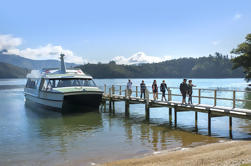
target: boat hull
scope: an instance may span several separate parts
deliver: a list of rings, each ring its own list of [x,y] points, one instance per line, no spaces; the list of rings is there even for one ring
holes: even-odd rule
[[[98,108],[102,100],[102,93],[92,92],[93,93],[88,92],[90,93],[77,93],[55,94],[49,94],[47,98],[43,96],[44,97],[39,97],[28,94],[25,94],[26,102],[28,104],[36,104],[47,109],[48,109],[61,112],[83,111],[90,108]],[[51,98],[52,95],[53,95],[57,98],[53,99]],[[60,95],[64,95],[61,98]]]
[[[25,100],[25,105],[33,109],[38,109],[49,110],[59,112],[63,112],[62,109],[63,108],[59,108],[54,106],[49,106],[48,104],[44,103],[43,104],[40,102],[35,101],[30,98],[26,97]]]
[[[86,94],[82,95],[84,94],[67,95],[64,96],[64,103],[62,104],[66,105],[67,104],[72,105],[76,105],[92,107],[98,107],[100,104],[102,100],[102,94],[98,94],[92,93],[94,94]]]

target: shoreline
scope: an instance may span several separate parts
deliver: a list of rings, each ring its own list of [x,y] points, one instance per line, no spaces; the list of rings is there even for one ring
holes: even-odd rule
[[[220,142],[197,146],[189,148],[184,148],[171,150],[167,150],[158,152],[142,157],[108,162],[100,165],[103,166],[132,166],[130,165],[137,166],[179,166],[188,165],[195,166],[206,165],[204,166],[211,165],[236,166],[243,164],[251,164],[251,141],[226,141],[224,142]]]

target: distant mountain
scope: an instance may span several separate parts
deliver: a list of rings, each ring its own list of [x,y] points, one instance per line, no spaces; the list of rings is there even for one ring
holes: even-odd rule
[[[0,63],[0,78],[25,78],[27,74],[30,71],[27,69],[21,68],[13,65],[1,62]]]
[[[22,68],[24,67],[28,69],[34,69],[51,68],[56,68],[60,67],[60,62],[56,60],[35,60],[29,59],[16,55],[14,55],[4,54],[3,50],[1,53],[0,51],[0,62],[2,62],[14,65]],[[72,63],[66,63],[67,68],[76,66],[76,64]]]

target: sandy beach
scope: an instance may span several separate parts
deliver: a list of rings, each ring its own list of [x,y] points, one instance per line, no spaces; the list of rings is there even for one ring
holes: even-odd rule
[[[157,154],[153,154],[142,158],[130,159],[115,161],[103,164],[103,166],[170,166],[202,166],[200,165],[207,166],[238,166],[244,164],[250,165],[251,161],[251,141],[228,141],[226,142],[216,143],[199,146],[192,148],[184,148],[179,150],[173,151],[164,151]]]

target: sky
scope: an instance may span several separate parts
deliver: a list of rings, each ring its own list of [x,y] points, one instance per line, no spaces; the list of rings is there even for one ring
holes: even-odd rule
[[[7,50],[6,54],[16,54],[27,58],[36,59],[58,59],[58,55],[62,53],[66,54],[66,61],[80,64],[85,63],[96,63],[100,62],[104,63],[113,60],[121,64],[148,63],[180,58],[183,57],[200,57],[219,52],[223,54],[229,54],[232,49],[245,40],[245,36],[251,32],[251,0],[245,0],[174,0],[88,0],[9,0],[0,2],[0,50],[3,49]]]

